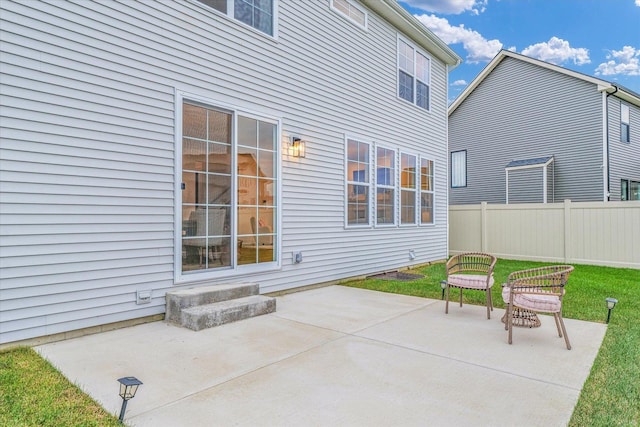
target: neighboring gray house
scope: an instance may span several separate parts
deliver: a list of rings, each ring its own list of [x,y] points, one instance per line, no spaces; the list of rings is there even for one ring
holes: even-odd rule
[[[513,52],[502,50],[469,85],[449,107],[450,204],[505,203],[580,201],[612,201],[640,199],[640,95],[613,83],[585,75]]]
[[[164,313],[167,290],[241,282],[256,282],[265,293],[390,270],[447,258],[447,74],[461,59],[394,0],[263,0],[255,3],[236,0],[124,1],[1,0],[0,9],[1,110],[0,125],[0,344],[106,325],[159,317]]]

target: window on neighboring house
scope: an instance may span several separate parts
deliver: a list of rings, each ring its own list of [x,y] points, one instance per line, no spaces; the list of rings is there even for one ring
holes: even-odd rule
[[[621,179],[621,200],[623,201],[636,200],[640,200],[640,182],[631,180]]]
[[[621,142],[630,142],[630,109],[628,105],[621,103]]]
[[[273,36],[274,20],[274,4],[276,0],[197,0],[200,2],[214,9],[269,35]]]
[[[347,225],[370,225],[370,192],[371,188],[370,179],[370,165],[369,156],[370,144],[352,139],[347,139],[347,163],[346,167],[347,197]]]
[[[401,181],[400,186],[400,219],[401,224],[416,224],[417,185],[417,173],[416,156],[404,153],[401,153],[400,158]]]
[[[430,106],[430,60],[428,56],[417,49],[411,44],[401,38],[398,38],[398,96],[403,99],[414,104],[423,109],[429,110]]]
[[[434,224],[434,162],[430,159],[420,158],[421,165],[420,172],[420,224]]]
[[[363,9],[352,0],[331,0],[331,7],[358,25],[366,29],[367,25],[367,12]]]
[[[180,261],[182,274],[218,271],[248,264],[272,263],[277,261],[277,201],[276,192],[278,179],[277,162],[278,122],[259,119],[190,100],[182,100],[182,124],[181,167],[178,173],[181,178],[181,237],[182,255]]]
[[[395,216],[396,196],[395,151],[387,148],[377,147],[376,154],[376,224],[380,225],[387,224],[395,224]]]
[[[467,154],[466,150],[451,152],[451,188],[466,187],[467,185],[467,175],[466,160]]]

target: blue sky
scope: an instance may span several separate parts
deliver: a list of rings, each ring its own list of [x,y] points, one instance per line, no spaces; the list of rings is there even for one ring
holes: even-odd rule
[[[507,49],[622,85],[640,94],[640,0],[399,0],[400,4],[404,7],[451,47],[463,59],[463,63],[449,73],[449,97],[452,101],[480,72],[501,49]]]

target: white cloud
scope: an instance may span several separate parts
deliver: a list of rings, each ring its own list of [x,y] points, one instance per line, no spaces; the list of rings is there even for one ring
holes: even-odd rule
[[[476,31],[465,28],[463,24],[456,26],[451,26],[447,19],[438,17],[434,15],[424,15],[415,15],[415,17],[447,44],[454,44],[461,43],[467,52],[467,61],[471,63],[477,63],[483,61],[489,61],[502,49],[503,45],[498,39],[486,40],[481,34]]]
[[[522,54],[554,64],[560,64],[572,60],[575,65],[582,65],[590,63],[589,52],[587,48],[572,48],[568,41],[563,40],[554,36],[547,42],[538,43],[525,48],[522,52]]]
[[[451,83],[451,86],[463,86],[467,85],[467,82],[465,80],[461,79],[459,80],[457,80]]]
[[[635,0],[635,5],[639,7],[640,7],[640,0]]]
[[[613,50],[611,53],[606,56],[607,62],[602,63],[596,68],[595,73],[597,75],[614,75],[618,74],[634,76],[640,75],[640,49],[636,49],[631,46],[624,46],[622,50],[618,51]],[[640,5],[640,0],[636,0],[636,4]]]
[[[468,11],[474,14],[478,15],[486,10],[486,5],[488,0],[400,0],[409,5],[416,8],[432,12],[447,14],[459,14]]]

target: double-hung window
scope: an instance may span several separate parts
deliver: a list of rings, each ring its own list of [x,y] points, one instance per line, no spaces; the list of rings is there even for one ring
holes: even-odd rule
[[[356,24],[362,28],[366,29],[367,25],[367,14],[365,10],[361,7],[353,0],[331,0],[331,8],[337,11]]]
[[[178,174],[180,180],[181,232],[179,236],[181,255],[176,257],[182,277],[199,273],[213,273],[249,265],[264,265],[277,263],[278,219],[277,205],[278,171],[278,122],[214,106],[203,102],[183,99],[181,95],[182,121],[181,141],[178,148],[181,155]]]
[[[460,151],[452,152],[451,155],[451,161],[450,165],[451,171],[451,188],[467,187],[467,169],[466,165],[467,161],[467,153],[465,149]]]
[[[274,3],[278,0],[197,0],[202,3],[237,20],[271,36],[274,36]]]
[[[382,147],[376,147],[376,183],[376,225],[390,225],[395,223],[396,189],[395,191],[396,182],[395,163],[396,157],[395,150],[389,149]]]
[[[620,111],[621,117],[621,142],[626,142],[626,143],[630,142],[630,109],[628,105],[621,103],[621,107]]]
[[[370,144],[353,139],[347,139],[347,163],[346,167],[347,197],[347,225],[370,225],[370,208],[369,210],[371,188],[370,169]]]
[[[420,51],[410,43],[399,37],[398,40],[398,96],[403,99],[416,105],[426,110],[430,110],[430,59],[426,54]]]
[[[434,224],[434,161],[420,157],[420,208],[420,224]]]
[[[400,158],[401,179],[400,186],[400,219],[401,224],[416,224],[417,187],[417,163],[416,156],[409,154],[401,153]]]
[[[434,161],[425,156],[419,156],[383,146],[374,145],[356,139],[346,138],[345,181],[345,192],[346,226],[381,227],[416,225],[429,225],[435,223],[435,182]]]

